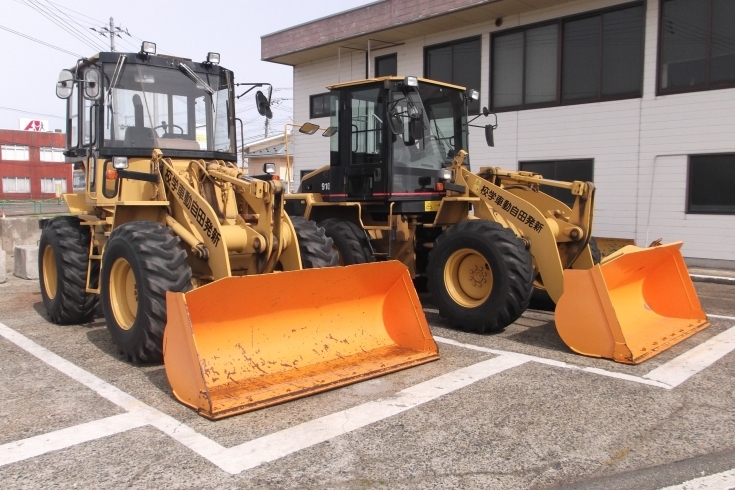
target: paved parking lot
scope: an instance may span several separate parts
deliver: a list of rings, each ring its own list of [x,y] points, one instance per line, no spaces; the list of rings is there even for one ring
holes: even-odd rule
[[[500,334],[484,336],[449,329],[427,300],[424,310],[443,357],[438,361],[352,386],[216,422],[207,421],[172,399],[162,366],[135,366],[120,360],[101,319],[83,326],[58,326],[48,323],[36,282],[11,277],[0,288],[0,380],[0,479],[6,488],[76,487],[339,488],[551,488],[568,485],[577,488],[660,488],[699,478],[710,488],[731,488],[735,481],[735,395],[735,286],[697,283],[699,294],[713,326],[641,365],[631,366],[571,354],[556,333],[552,313],[529,310],[520,320]]]

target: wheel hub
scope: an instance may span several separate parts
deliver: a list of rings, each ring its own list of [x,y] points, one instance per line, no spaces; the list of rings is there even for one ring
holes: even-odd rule
[[[112,267],[110,275],[110,301],[113,313],[118,324],[123,330],[127,330],[131,329],[136,319],[138,308],[138,294],[137,285],[134,272],[128,262],[124,258],[120,258],[115,261]]]
[[[49,244],[44,248],[42,260],[43,270],[43,282],[45,291],[49,299],[53,300],[57,293],[57,286],[58,282],[57,269],[54,250]]]
[[[472,249],[460,249],[453,253],[446,262],[444,274],[444,278],[447,291],[454,301],[465,307],[475,307],[484,303],[492,291],[493,285],[493,275],[488,263],[484,256]]]

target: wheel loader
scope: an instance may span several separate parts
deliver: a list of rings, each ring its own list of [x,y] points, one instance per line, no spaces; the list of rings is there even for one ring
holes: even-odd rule
[[[38,251],[42,300],[53,323],[78,324],[92,319],[100,302],[108,330],[121,354],[133,362],[163,362],[175,398],[210,419],[218,419],[349,384],[437,359],[439,355],[406,268],[397,262],[336,269],[338,257],[323,229],[302,217],[289,217],[284,211],[284,186],[267,163],[263,175],[248,175],[237,166],[233,72],[219,66],[219,55],[211,52],[204,62],[155,54],[155,45],[145,42],[139,53],[104,52],[78,61],[72,69],[60,72],[56,94],[67,101],[67,159],[85,169],[85,189],[63,195],[70,215],[52,219],[44,225]],[[269,99],[259,90],[255,97],[260,113],[269,116]]]
[[[545,291],[556,304],[555,321],[560,336],[571,349],[585,355],[610,358],[622,363],[639,363],[709,326],[680,253],[681,242],[648,249],[627,246],[599,261],[599,251],[590,245],[593,222],[595,187],[591,182],[558,182],[534,173],[487,167],[472,172],[467,151],[469,127],[482,128],[489,146],[494,146],[493,131],[498,124],[476,125],[467,116],[467,102],[479,95],[476,90],[420,78],[391,76],[327,86],[332,96],[330,125],[322,134],[330,137],[329,164],[303,177],[298,193],[287,195],[287,211],[318,222],[333,240],[343,266],[395,259],[407,265],[414,280],[426,282],[440,314],[453,325],[478,332],[495,332],[515,322],[528,306],[534,289]],[[550,186],[567,193],[571,207],[543,191]],[[312,135],[321,128],[306,122],[299,131]]]

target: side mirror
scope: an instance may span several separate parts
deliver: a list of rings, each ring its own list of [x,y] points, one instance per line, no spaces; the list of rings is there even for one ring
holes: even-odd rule
[[[271,119],[273,115],[271,110],[269,101],[266,97],[261,91],[256,92],[256,107],[258,111],[261,116],[265,116],[267,119]]]
[[[84,79],[84,96],[86,99],[95,100],[99,98],[100,93],[99,76],[100,78],[99,72],[95,69],[89,69],[85,72]]]
[[[424,139],[424,127],[422,117],[421,119],[420,115],[417,117],[411,117],[409,124],[409,137],[411,141],[416,141]]]
[[[338,132],[338,127],[334,126],[329,126],[322,134],[323,137],[330,137]]]
[[[388,116],[388,125],[393,135],[402,135],[404,132],[404,125],[401,117],[394,111],[391,111]]]
[[[303,123],[299,129],[299,132],[304,134],[311,135],[312,135],[317,132],[320,128],[319,126],[314,124],[310,122],[305,122],[307,123]]]
[[[70,70],[62,70],[59,75],[58,80],[56,86],[56,94],[58,98],[64,99],[68,99],[72,94],[73,89],[74,77]]]
[[[493,134],[494,126],[490,124],[489,124],[485,126],[485,136],[487,144],[490,147],[494,147],[494,139]]]

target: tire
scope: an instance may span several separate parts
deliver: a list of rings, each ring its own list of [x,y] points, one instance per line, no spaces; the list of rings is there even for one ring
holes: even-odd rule
[[[500,331],[518,319],[528,306],[533,289],[534,270],[532,264],[532,258],[523,241],[518,238],[508,229],[499,224],[484,220],[469,220],[453,225],[437,238],[429,257],[428,278],[434,304],[438,307],[440,315],[449,321],[453,326],[480,333]]]
[[[68,216],[52,218],[42,231],[39,247],[39,280],[43,302],[52,322],[59,324],[76,324],[85,323],[93,319],[99,300],[98,295],[86,292],[86,284],[90,242],[91,236],[89,227],[81,225],[79,218]],[[96,277],[99,266],[95,261],[92,272],[92,277]]]
[[[333,240],[326,235],[324,228],[317,226],[316,223],[299,216],[290,218],[296,232],[303,269],[330,267],[338,265],[339,256],[333,245]]]
[[[162,362],[163,334],[167,319],[166,304],[166,292],[185,292],[191,289],[191,270],[187,262],[187,254],[179,245],[180,239],[173,234],[172,230],[157,222],[143,221],[134,221],[121,225],[112,232],[103,253],[101,276],[101,294],[107,327],[121,354],[133,362]]]
[[[339,254],[339,265],[351,265],[371,262],[375,261],[367,238],[363,230],[355,224],[349,221],[337,218],[333,218],[322,221],[319,225],[325,229],[326,235],[334,241],[334,246]]]

